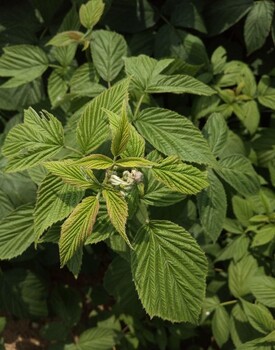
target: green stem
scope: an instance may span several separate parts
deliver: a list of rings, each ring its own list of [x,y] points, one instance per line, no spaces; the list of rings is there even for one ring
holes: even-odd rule
[[[72,151],[75,153],[76,153],[82,156],[83,158],[84,154],[82,152],[69,146],[62,146],[66,149]]]
[[[48,66],[52,68],[64,68],[62,66],[54,64],[49,64]]]
[[[135,120],[139,111],[141,105],[144,97],[145,95],[146,94],[142,94],[136,106],[133,118],[133,120]]]
[[[219,304],[222,306],[234,304],[238,302],[237,300],[230,300],[232,301],[227,301]]]

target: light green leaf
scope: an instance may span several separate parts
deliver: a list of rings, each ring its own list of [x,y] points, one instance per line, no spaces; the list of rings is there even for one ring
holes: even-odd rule
[[[190,165],[185,164],[179,161],[177,157],[169,156],[158,165],[154,166],[151,170],[156,179],[163,183],[169,188],[174,191],[179,192],[185,194],[195,194],[199,192],[204,188],[208,186],[207,178],[205,173],[194,167]]]
[[[93,154],[86,157],[80,159],[74,162],[78,165],[86,167],[84,168],[97,169],[107,169],[111,167],[114,163],[112,159],[104,155],[100,154]]]
[[[274,278],[270,276],[254,276],[249,282],[249,287],[251,291],[258,301],[267,306],[275,308],[275,301],[274,297],[275,293],[275,278]]]
[[[259,229],[257,229],[257,231],[254,237],[253,236],[253,241],[251,247],[256,247],[270,243],[274,241],[275,241],[275,225],[273,224],[268,224],[270,225],[266,225]]]
[[[93,227],[98,213],[99,207],[99,201],[97,197],[93,196],[89,196],[84,199],[81,203],[77,205],[70,215],[66,220],[62,226],[61,235],[59,243],[59,250],[60,254],[61,266],[63,266],[76,252],[84,243],[88,236],[88,235],[92,233]]]
[[[229,320],[230,322],[229,316],[226,310],[223,306],[220,306],[215,309],[215,311],[212,322],[212,329],[215,340],[219,346],[219,347],[223,347],[221,346],[226,343],[229,338],[230,333],[229,332]]]
[[[132,77],[132,82],[134,87],[140,91],[145,92],[149,86],[151,81],[156,77],[166,68],[173,62],[173,59],[165,59],[158,61],[155,59],[145,55],[138,55],[140,56],[126,58],[124,59],[125,63],[125,69],[128,76]]]
[[[230,242],[226,245],[218,255],[216,259],[216,261],[221,261],[231,259],[233,258],[234,262],[237,262],[247,254],[247,251],[250,244],[250,239],[246,236],[244,234],[236,237]],[[241,232],[237,232],[239,233],[243,233],[242,230]]]
[[[99,83],[99,78],[96,72],[94,65],[91,63],[85,63],[76,69],[70,81],[71,90],[70,88],[71,93],[80,96],[85,96],[94,97],[101,93],[101,92],[105,91],[105,87]]]
[[[251,202],[249,202],[249,200],[244,199],[239,196],[233,196],[232,201],[233,210],[234,214],[239,222],[245,227],[249,226],[249,220],[253,215],[254,214],[252,204],[251,206]]]
[[[198,129],[186,118],[172,111],[160,108],[147,108],[140,113],[135,123],[135,125],[142,136],[149,142],[159,151],[167,155],[177,155],[184,161],[205,164],[215,164],[215,159],[211,152],[207,143]]]
[[[151,170],[148,171],[144,170],[146,180],[146,186],[144,191],[145,193],[142,199],[146,204],[158,207],[162,207],[169,206],[178,202],[184,199],[185,197],[184,195],[178,192],[172,191],[162,183],[158,181],[153,175]]]
[[[250,286],[249,284],[251,279],[257,274],[258,270],[258,265],[256,259],[251,256],[252,255],[247,255],[237,262],[231,261],[228,271],[229,275],[229,287],[232,294],[237,298],[247,295],[250,291]]]
[[[128,215],[128,208],[126,200],[123,198],[119,191],[117,191],[110,189],[106,189],[102,191],[103,196],[106,202],[107,209],[109,217],[112,223],[115,228],[130,247],[132,247],[130,242],[127,236],[125,227]]]
[[[170,75],[172,76],[164,75],[159,75],[151,79],[146,89],[145,93],[171,93],[180,94],[187,93],[208,96],[212,95],[216,93],[212,88],[198,80],[190,76],[186,75]]]
[[[58,105],[66,93],[68,89],[68,85],[66,81],[64,79],[57,71],[58,70],[54,70],[49,77],[48,82],[48,93],[51,103],[52,106],[54,107]]]
[[[84,34],[82,32],[76,31],[63,31],[65,32],[57,33],[49,42],[48,41],[46,45],[50,45],[59,47],[66,46],[72,44],[81,43],[83,39]]]
[[[125,79],[99,95],[92,100],[86,107],[77,127],[77,135],[78,141],[82,149],[85,154],[90,153],[101,145],[105,141],[109,138],[109,127],[107,118],[105,117],[106,113],[101,109],[104,108],[116,113],[120,112],[123,101],[126,99],[128,93],[129,79]]]
[[[115,164],[121,167],[126,167],[124,168],[133,167],[138,167],[145,168],[149,167],[150,169],[153,165],[157,165],[157,163],[151,161],[144,158],[136,157],[130,157],[126,158],[120,159],[115,162]]]
[[[91,170],[81,165],[78,165],[78,162],[73,160],[65,160],[61,161],[55,161],[42,163],[50,172],[56,176],[60,177],[64,182],[75,187],[83,189],[92,188],[96,188],[98,182],[95,177]]]
[[[204,230],[214,242],[217,240],[223,228],[224,221],[226,216],[227,206],[226,194],[222,184],[213,172],[214,171],[209,170],[208,175],[208,180],[210,185],[200,193],[198,195],[197,200],[201,223]]]
[[[24,112],[24,123],[17,125],[11,130],[7,136],[3,147],[2,152],[9,160],[7,168],[7,171],[11,172],[21,170],[32,167],[53,156],[62,149],[64,142],[64,137],[62,124],[51,114],[45,111],[40,116],[31,108],[30,108]]]
[[[206,139],[213,154],[218,157],[220,153],[224,147],[227,141],[228,137],[228,133],[229,129],[228,130],[227,124],[223,116],[219,113],[215,113],[211,114],[206,123],[202,131],[203,134]]]
[[[91,244],[95,244],[105,240],[110,237],[116,232],[109,219],[108,214],[106,214],[106,211],[102,212],[99,210],[98,218],[97,219],[95,224],[94,225],[92,234],[86,239],[85,244],[86,245]]]
[[[100,350],[108,350],[112,349],[117,342],[117,332],[110,328],[99,327],[95,328],[91,328],[87,330],[81,334],[79,339],[77,342],[77,349],[82,350],[89,350],[93,349]]]
[[[244,27],[244,36],[248,54],[250,54],[263,46],[268,35],[270,31],[274,12],[275,6],[273,2],[268,0],[261,1],[255,1],[247,16]]]
[[[195,240],[190,234],[181,227],[169,221],[152,221],[147,225],[142,227],[135,236],[134,249],[131,253],[131,261],[133,277],[139,297],[146,311],[150,317],[157,316],[173,322],[186,322],[197,323],[200,314],[205,291],[205,282],[207,267],[206,259],[204,254]]]
[[[248,302],[244,300],[242,300],[242,305],[249,322],[252,326],[254,328],[258,331],[264,334],[268,334],[270,332],[274,330],[275,324],[273,317],[270,311],[264,306],[260,304],[253,304]]]
[[[122,58],[127,55],[127,44],[125,40],[122,35],[112,32],[105,30],[99,30],[94,32],[93,33],[91,44],[91,52],[94,64],[97,71],[102,78],[107,82],[112,82],[117,76],[121,70],[124,64]]]
[[[175,94],[189,93],[209,96],[216,93],[211,88],[193,77],[186,75],[164,75],[160,74],[164,69],[170,65],[173,61],[172,59],[164,59],[159,61],[144,55],[125,59],[125,67],[127,75],[133,76],[133,83],[136,88],[144,93],[177,93]]]
[[[82,4],[79,11],[79,16],[81,24],[86,28],[89,29],[93,28],[95,24],[99,21],[103,13],[105,5],[103,1],[101,0],[92,0],[85,3],[87,4]]]
[[[67,184],[64,184],[61,179],[49,174],[43,181],[40,187],[39,186],[37,201],[34,213],[34,223],[36,239],[37,241],[39,239],[43,232],[53,224],[63,219],[68,216],[73,209],[79,202],[83,195],[83,191],[75,188]]]
[[[14,46],[7,46],[3,48],[4,53],[0,58],[0,76],[7,77],[12,77],[9,81],[3,84],[2,87],[9,88],[15,87],[30,82],[39,77],[43,74],[48,67],[48,59],[44,51],[37,46],[27,45],[16,45]]]
[[[132,125],[130,125],[130,135],[125,151],[120,155],[122,158],[135,157],[144,157],[145,151],[145,141],[141,135],[140,135]]]
[[[26,205],[20,207],[8,214],[5,218],[0,221],[0,259],[10,259],[20,255],[34,242],[35,236],[33,228],[33,207]]]
[[[127,106],[123,105],[120,115],[104,109],[104,112],[108,115],[112,132],[112,138],[111,151],[114,156],[118,156],[119,155],[126,149],[127,145],[130,135],[130,124],[128,120],[127,115],[126,107]]]
[[[250,134],[254,134],[257,130],[259,125],[260,119],[260,113],[256,101],[251,100],[253,101],[248,101],[240,104],[236,103],[232,103],[233,111],[237,116],[246,128],[250,133]]]
[[[249,195],[257,193],[259,190],[259,181],[256,173],[253,167],[248,159],[243,156],[239,154],[240,155],[234,155],[228,156],[220,160],[219,163],[220,167],[215,169],[220,176],[234,188],[238,192],[243,195]]]
[[[274,88],[270,86],[271,84],[269,76],[265,75],[264,75],[259,82],[258,87],[258,100],[263,106],[273,109],[271,110],[275,110],[275,88]]]

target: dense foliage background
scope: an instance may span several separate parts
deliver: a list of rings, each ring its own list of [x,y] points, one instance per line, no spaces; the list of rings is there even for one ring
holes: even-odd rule
[[[2,348],[11,344],[19,349],[81,350],[136,349],[266,349],[275,348],[275,190],[275,81],[274,77],[275,3],[270,0],[169,0],[165,1],[133,0],[23,0],[1,0],[0,5],[0,212],[0,327]],[[96,220],[92,234],[88,214]]]

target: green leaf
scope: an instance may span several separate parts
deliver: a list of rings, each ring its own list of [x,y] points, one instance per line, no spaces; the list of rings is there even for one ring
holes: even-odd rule
[[[152,221],[147,225],[142,227],[138,232],[135,238],[134,249],[131,253],[131,260],[133,277],[139,297],[146,311],[150,317],[157,316],[173,322],[186,322],[197,323],[200,314],[205,291],[205,282],[207,267],[206,259],[204,254],[195,240],[190,234],[181,227],[168,221]]]
[[[55,161],[42,163],[52,174],[61,178],[64,182],[68,184],[82,189],[95,188],[97,187],[97,181],[92,171],[84,166],[78,164],[78,162],[73,160],[65,160],[61,161]]]
[[[197,200],[201,223],[204,230],[214,242],[217,240],[223,228],[223,225],[226,217],[227,205],[226,194],[222,184],[213,172],[214,171],[209,170],[208,175],[208,180],[210,185],[200,193],[198,195]]]
[[[45,111],[41,113],[41,117],[31,108],[30,108],[24,112],[24,123],[15,126],[8,134],[3,147],[2,152],[9,160],[6,170],[10,172],[21,170],[32,167],[53,156],[62,149],[64,142],[64,137],[62,124],[51,114]]]
[[[170,75],[172,76],[164,75],[159,75],[150,80],[150,81],[145,92],[148,93],[171,93],[180,94],[187,93],[208,96],[212,95],[216,93],[212,88],[198,80],[190,76],[186,75]]]
[[[14,210],[14,206],[11,200],[7,194],[2,190],[0,188],[0,218],[2,219],[6,216],[12,211]]]
[[[61,235],[59,243],[59,250],[60,254],[61,266],[63,266],[76,252],[84,243],[87,238],[92,232],[94,224],[95,223],[99,208],[99,201],[97,197],[93,196],[89,196],[84,199],[81,203],[77,205],[70,215],[66,220],[62,226]]]
[[[140,305],[132,278],[131,269],[128,262],[124,259],[120,257],[116,257],[109,266],[105,274],[104,279],[104,286],[110,295],[112,295],[115,297],[116,301],[123,312],[132,314],[138,312],[142,310]]]
[[[133,83],[136,88],[144,93],[177,93],[175,94],[189,93],[210,96],[216,92],[211,88],[193,77],[186,75],[161,75],[160,73],[174,61],[171,59],[164,59],[159,61],[144,55],[139,55],[141,56],[126,58],[125,61],[125,67],[127,75],[133,77]]]
[[[53,311],[62,321],[67,327],[71,327],[77,325],[79,321],[81,316],[82,306],[82,302],[81,295],[75,290],[67,286],[59,285],[54,288],[51,294],[50,303]]]
[[[47,287],[44,280],[41,277],[27,269],[19,268],[14,268],[4,272],[0,278],[0,293],[1,303],[6,311],[19,318],[23,318],[27,319],[32,318],[38,318],[45,319],[48,313],[47,304]]]
[[[201,32],[206,34],[207,33],[202,16],[199,10],[199,6],[195,3],[191,2],[181,2],[179,3],[175,3],[172,14],[171,15],[171,22],[174,26],[178,27],[182,27],[195,29]]]
[[[268,0],[261,1],[255,1],[247,16],[244,27],[244,36],[248,54],[250,54],[263,46],[268,35],[270,31],[274,12],[275,6],[273,2]]]
[[[89,29],[93,28],[95,24],[99,21],[103,13],[105,5],[102,0],[91,0],[93,1],[89,1],[85,4],[82,4],[79,11],[79,16],[81,24],[86,28]]]
[[[105,30],[100,30],[93,32],[91,43],[91,51],[93,62],[97,71],[104,81],[108,82],[112,82],[117,76],[123,67],[124,63],[122,59],[125,56],[127,56],[127,45],[125,40],[122,35],[112,32]]]
[[[109,138],[109,127],[107,118],[105,117],[106,113],[101,109],[104,108],[116,113],[120,112],[123,101],[126,99],[128,93],[129,79],[125,79],[106,91],[105,91],[93,99],[86,107],[77,127],[77,135],[78,141],[82,149],[85,154],[90,153],[101,145],[105,141]]]
[[[77,249],[77,250],[74,254],[68,261],[66,264],[67,267],[69,271],[73,274],[75,278],[77,278],[81,270],[82,263],[83,257],[83,248],[81,245],[81,247]]]
[[[37,241],[39,239],[43,232],[53,224],[63,219],[68,216],[73,209],[79,202],[83,195],[83,191],[75,188],[67,184],[64,184],[61,179],[49,174],[43,181],[40,187],[39,186],[37,201],[34,213],[34,224],[36,239]]]
[[[239,348],[243,343],[247,343],[249,341],[254,340],[262,336],[262,334],[257,331],[252,327],[248,321],[247,316],[246,316],[240,303],[237,303],[233,308],[231,312],[230,319],[230,332],[232,340],[236,348],[239,349]],[[245,350],[248,348],[244,345],[243,350]],[[253,348],[251,348],[255,350],[257,349]]]
[[[247,236],[243,235],[240,235],[235,238],[225,246],[225,247],[218,255],[216,259],[216,261],[221,261],[231,259],[233,258],[234,261],[237,262],[244,257],[247,253],[248,248],[250,244],[250,240]],[[239,233],[243,233],[242,231]]]
[[[101,92],[105,91],[105,87],[99,83],[99,78],[96,72],[94,65],[91,63],[85,63],[76,69],[70,81],[71,90],[70,90],[73,95],[94,97],[101,93]]]
[[[268,334],[270,332],[274,330],[275,323],[273,319],[273,317],[271,313],[267,308],[260,304],[253,304],[248,302],[244,300],[242,300],[242,305],[249,322],[252,326],[254,328],[258,331],[264,334]]]
[[[270,77],[266,75],[264,75],[260,80],[258,86],[258,100],[263,106],[273,109],[271,110],[275,110],[275,88],[271,87]]]
[[[107,169],[113,166],[114,163],[112,159],[104,155],[100,154],[92,154],[92,155],[82,158],[74,162],[78,165],[86,168],[97,169]]]
[[[107,209],[110,220],[113,225],[118,232],[129,246],[132,247],[130,242],[127,236],[125,227],[126,225],[128,214],[128,208],[126,200],[123,198],[119,191],[117,191],[110,189],[104,189],[102,192],[104,198],[106,202]]]
[[[202,131],[203,134],[206,139],[213,154],[218,157],[219,156],[227,141],[228,137],[228,133],[229,129],[228,128],[225,120],[223,116],[219,113],[214,113],[212,114],[211,114],[206,123]]]
[[[215,311],[212,322],[212,329],[215,340],[219,346],[219,347],[223,347],[221,346],[226,343],[229,338],[230,333],[229,332],[229,320],[230,322],[229,316],[226,310],[223,306],[218,306],[215,310]]]
[[[48,59],[44,51],[39,48],[40,47],[29,45],[16,45],[14,46],[8,46],[3,48],[4,53],[0,58],[0,76],[7,77],[12,77],[8,82],[4,83],[1,87],[10,88],[16,87],[20,85],[28,83],[41,76],[45,71],[48,67]]]
[[[135,123],[135,125],[142,136],[149,142],[159,151],[167,155],[177,155],[184,161],[205,164],[215,164],[215,159],[212,154],[205,139],[203,137],[200,131],[186,118],[172,111],[160,108],[147,108],[140,113]]]
[[[100,350],[108,350],[112,349],[117,342],[117,332],[114,330],[110,328],[96,327],[98,328],[91,328],[87,330],[81,334],[79,339],[77,342],[77,349],[82,350],[89,350],[93,349]]]
[[[223,0],[222,2],[219,0],[211,2],[210,6],[207,6],[204,18],[206,22],[206,27],[209,35],[214,35],[219,34],[223,32],[232,26],[236,23],[243,17],[244,17],[253,5],[253,0]]]
[[[179,192],[185,194],[195,194],[199,192],[204,188],[208,186],[208,184],[205,172],[202,172],[198,169],[190,165],[185,164],[179,161],[177,157],[169,156],[158,165],[154,166],[151,170],[156,179],[163,183],[169,188],[174,191]]]
[[[244,296],[250,293],[250,288],[249,284],[251,279],[257,274],[258,270],[258,266],[257,262],[251,255],[247,255],[239,261],[235,263],[235,262],[231,261],[228,271],[229,275],[229,287],[232,294],[237,298]]]
[[[227,182],[238,192],[243,195],[249,195],[257,193],[259,190],[259,181],[256,173],[253,167],[248,159],[243,156],[239,154],[240,155],[231,155],[221,159],[219,162],[220,167],[215,169],[220,176]]]
[[[0,221],[0,259],[11,259],[20,255],[34,242],[35,236],[33,228],[33,207],[26,205],[20,207],[13,211]]]
[[[254,276],[249,282],[249,287],[251,291],[258,301],[265,305],[269,307],[275,308],[275,302],[274,298],[275,288],[275,278],[274,278],[270,276]]]
[[[119,155],[126,149],[127,145],[130,135],[130,124],[127,117],[126,106],[124,105],[120,114],[120,115],[116,114],[111,111],[104,109],[105,113],[108,115],[112,132],[112,138],[111,151],[112,153],[115,157]]]
[[[132,77],[132,82],[135,88],[140,91],[145,92],[150,84],[153,78],[157,77],[159,74],[173,62],[173,59],[165,59],[158,61],[155,59],[145,55],[141,55],[134,57],[124,58],[125,66],[125,70],[128,76]]]

